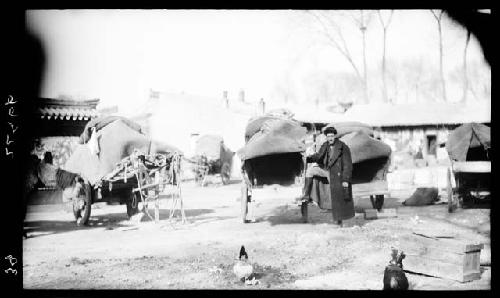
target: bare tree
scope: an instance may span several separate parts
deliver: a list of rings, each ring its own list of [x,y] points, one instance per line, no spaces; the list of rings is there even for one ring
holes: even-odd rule
[[[467,93],[469,88],[468,85],[467,66],[467,53],[468,45],[470,41],[471,32],[467,29],[466,42],[465,40],[463,59],[463,93],[461,101],[466,103],[467,97]]]
[[[369,12],[365,13],[365,11],[361,10],[360,9],[359,14],[353,14],[352,17],[355,23],[361,32],[362,36],[362,40],[363,62],[363,80],[365,87],[365,101],[368,101],[368,83],[367,74],[366,51],[366,32],[368,24],[369,23],[371,19],[372,13]]]
[[[390,13],[388,19],[384,21],[380,10],[377,11],[378,18],[382,26],[383,30],[383,42],[382,63],[381,70],[382,70],[383,92],[383,99],[386,103],[387,102],[389,101],[387,89],[386,76],[386,47],[387,31],[393,16],[394,11],[390,9]]]
[[[323,12],[307,11],[317,22],[321,28],[320,33],[328,40],[329,44],[335,48],[349,63],[352,67],[357,77],[362,84],[364,89],[364,93],[363,100],[366,104],[368,101],[368,97],[366,75],[366,58],[365,61],[365,66],[363,74],[360,71],[358,67],[354,61],[352,54],[347,45],[347,43],[342,31],[341,27],[335,22],[333,17]],[[363,24],[367,24],[363,15]]]
[[[440,73],[440,77],[442,88],[442,94],[444,101],[447,101],[446,88],[443,66],[443,48],[442,27],[442,17],[444,13],[444,10],[442,10],[438,13],[433,10],[430,10],[436,20],[438,25],[439,39],[439,49]]]

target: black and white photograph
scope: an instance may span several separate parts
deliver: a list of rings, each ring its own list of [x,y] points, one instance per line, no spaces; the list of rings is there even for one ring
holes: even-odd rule
[[[19,275],[24,290],[373,290],[448,291],[491,290],[491,128],[491,9],[28,9],[24,11],[26,63],[28,68],[23,76],[27,97],[14,93],[2,94],[2,159],[10,162],[15,183],[1,187],[19,190],[15,200],[22,208],[18,238],[21,252],[2,255],[4,276]]]

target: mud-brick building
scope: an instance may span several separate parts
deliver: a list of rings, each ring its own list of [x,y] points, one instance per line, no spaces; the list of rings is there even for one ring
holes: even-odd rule
[[[53,156],[53,162],[54,166],[63,168],[66,161],[70,156],[86,124],[92,119],[98,116],[99,113],[96,108],[100,99],[84,100],[79,101],[75,100],[69,100],[46,98],[39,98],[35,103],[35,137],[33,141],[33,145],[32,152],[42,159],[45,152],[50,151]]]
[[[464,103],[389,104],[377,104],[355,105],[343,115],[353,121],[359,121],[373,126],[382,140],[392,146],[394,152],[407,152],[415,155],[420,151],[423,159],[430,161],[447,158],[444,144],[447,140],[449,132],[464,123],[476,122],[489,125],[491,121],[491,102],[487,100]]]
[[[33,118],[35,130],[31,153],[36,155],[41,159],[43,159],[45,152],[51,151],[53,158],[53,166],[56,168],[64,168],[65,163],[71,155],[78,142],[81,133],[88,122],[101,114],[96,108],[99,102],[99,99],[77,101],[73,100],[46,98],[39,98],[34,102],[35,106]],[[56,188],[55,181],[50,173],[39,173],[39,175],[47,175],[51,179],[42,179],[48,184],[36,186],[36,189],[31,194],[28,200],[29,204],[57,204],[62,202],[62,190]]]

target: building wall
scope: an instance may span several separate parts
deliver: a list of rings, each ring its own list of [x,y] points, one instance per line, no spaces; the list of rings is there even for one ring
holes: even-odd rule
[[[446,143],[449,134],[457,125],[449,126],[439,125],[441,126],[415,126],[407,127],[383,127],[378,129],[381,140],[388,144],[392,148],[393,152],[394,161],[400,165],[406,164],[402,167],[408,167],[413,165],[419,151],[422,153],[422,158],[428,166],[437,163],[448,163],[448,155],[444,146],[441,147],[438,145]],[[428,139],[429,136],[434,136],[436,140],[436,154],[430,154]]]
[[[73,152],[75,148],[78,143],[79,137],[70,136],[66,137],[56,136],[58,137],[42,137],[36,140],[31,153],[36,155],[42,160],[45,152],[50,151],[53,156],[53,165],[64,169],[64,165],[69,158]]]

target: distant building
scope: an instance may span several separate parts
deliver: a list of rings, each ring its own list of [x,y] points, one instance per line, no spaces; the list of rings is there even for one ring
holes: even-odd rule
[[[478,101],[473,103],[443,103],[421,104],[377,104],[355,105],[345,112],[345,117],[354,121],[359,121],[374,127],[382,140],[393,145],[396,150],[413,154],[421,153],[423,158],[431,161],[448,156],[439,151],[445,150],[444,145],[450,131],[465,123],[475,122],[489,125],[491,121],[491,103]]]
[[[51,152],[53,158],[52,165],[56,168],[64,168],[66,162],[73,152],[78,143],[79,137],[87,123],[94,118],[100,115],[96,109],[99,99],[77,101],[76,100],[44,98],[40,98],[35,101],[34,120],[34,137],[31,150],[31,153],[36,155],[42,160],[46,152]],[[55,185],[55,174],[53,171],[42,172],[38,175],[48,175],[41,180],[52,181],[47,185],[41,185],[30,195],[29,204],[57,204],[62,203],[62,190],[57,189]]]
[[[464,123],[475,122],[489,125],[491,121],[491,104],[485,100],[466,104],[458,103],[406,104],[366,104],[354,105],[342,114],[330,107],[314,108],[308,105],[289,108],[296,114],[295,118],[303,123],[310,133],[320,131],[327,123],[354,121],[365,123],[373,127],[376,136],[391,146],[394,152],[405,152],[415,156],[418,152],[430,163],[438,159],[448,159],[444,146],[450,131]]]
[[[52,153],[54,166],[60,167],[64,168],[64,164],[71,154],[86,124],[92,119],[99,115],[96,109],[99,99],[77,101],[73,100],[45,98],[40,98],[35,101],[36,108],[35,111],[35,128],[32,152],[40,158],[48,151]]]

